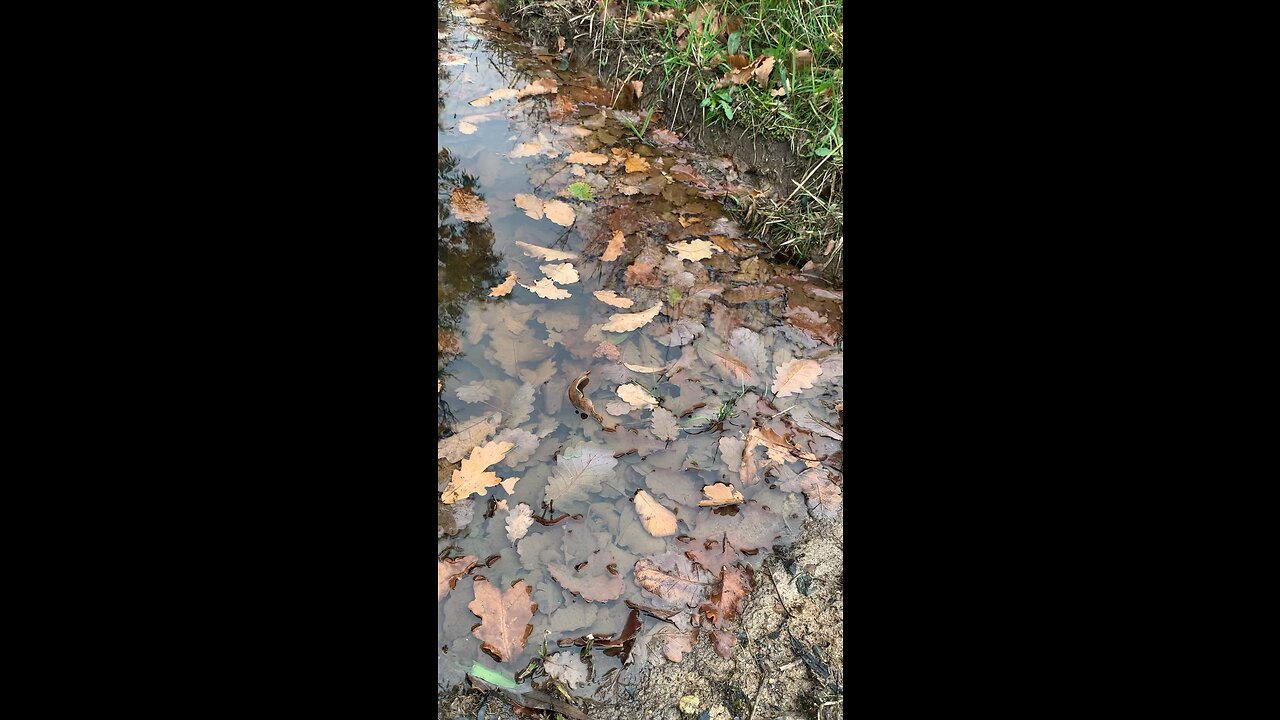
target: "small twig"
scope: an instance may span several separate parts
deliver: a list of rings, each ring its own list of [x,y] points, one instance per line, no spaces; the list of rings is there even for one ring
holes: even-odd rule
[[[793,617],[789,611],[784,600],[783,599],[773,577],[771,568],[766,572],[776,593],[785,615],[789,618]]]

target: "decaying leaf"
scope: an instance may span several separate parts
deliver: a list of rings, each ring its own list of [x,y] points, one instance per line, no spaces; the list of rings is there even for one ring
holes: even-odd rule
[[[547,566],[548,573],[566,590],[588,602],[606,602],[617,599],[625,593],[626,587],[625,582],[621,575],[616,575],[607,570],[607,566],[613,558],[611,554],[601,559],[591,559],[580,571],[554,563]]]
[[[629,308],[635,303],[631,299],[618,296],[613,290],[606,291],[596,291],[593,293],[596,298],[609,305],[622,308]]]
[[[668,441],[674,441],[678,436],[680,430],[676,416],[664,408],[659,407],[653,410],[651,430],[658,439]]]
[[[772,389],[776,397],[783,397],[794,394],[799,394],[802,390],[813,387],[813,383],[822,373],[821,365],[813,360],[804,360],[796,359],[778,367]]]
[[[784,294],[783,290],[774,286],[760,286],[743,286],[737,287],[723,294],[724,300],[731,304],[736,304],[764,300],[770,300],[780,297]]]
[[[712,507],[739,504],[745,501],[744,496],[731,485],[723,483],[716,483],[712,485],[704,486],[703,491],[708,498],[699,502],[699,506]]]
[[[455,587],[458,579],[465,575],[478,564],[478,559],[474,556],[468,555],[461,558],[438,560],[438,601],[443,600],[449,591]]]
[[[638,329],[652,321],[661,311],[663,303],[659,302],[646,311],[635,313],[617,313],[611,316],[609,322],[602,326],[602,330],[610,332],[627,332]]]
[[[525,536],[533,522],[532,512],[529,506],[524,503],[519,503],[514,510],[510,510],[505,524],[508,538],[513,544]]]
[[[480,223],[488,219],[490,212],[487,203],[463,188],[456,188],[451,193],[451,211],[453,215],[461,220],[468,222]]]
[[[738,506],[738,512],[736,516],[717,515],[712,509],[705,509],[699,512],[697,522],[691,534],[696,537],[711,538],[718,538],[723,535],[734,547],[742,551],[771,547],[774,541],[783,528],[783,519],[780,514],[760,506],[758,502],[752,500]]]
[[[623,362],[623,366],[634,372],[643,373],[661,373],[667,371],[667,366],[646,366]]]
[[[695,565],[682,554],[671,552],[651,559],[647,558],[637,561],[634,570],[635,583],[645,591],[667,602],[692,608],[696,607],[706,599],[715,579],[708,573]]]
[[[489,400],[492,396],[494,392],[492,388],[482,382],[473,382],[463,386],[457,390],[457,394],[460,400],[468,403],[483,402]]]
[[[619,387],[616,394],[623,400],[636,409],[653,408],[657,407],[657,400],[642,386],[636,383],[628,383]]]
[[[709,241],[701,239],[684,242],[671,243],[666,246],[670,251],[676,253],[679,259],[684,260],[697,261],[710,258],[714,252],[722,252],[719,248]]]
[[[501,461],[505,455],[514,445],[507,442],[490,441],[486,445],[474,448],[468,458],[464,459],[460,469],[453,471],[452,479],[442,494],[441,502],[449,504],[475,493],[482,496],[487,494],[487,488],[498,485],[501,481],[494,472],[485,472],[487,467]]]
[[[630,413],[634,410],[629,403],[618,401],[611,401],[606,406],[606,411],[612,415],[621,417]]]
[[[612,431],[615,427],[606,422],[604,417],[600,415],[589,398],[585,394],[585,388],[589,382],[590,370],[575,379],[568,388],[568,398],[572,406],[580,412],[585,413],[599,422],[606,431]],[[601,344],[608,345],[616,350],[616,346],[606,343]]]
[[[546,492],[547,499],[553,502],[563,502],[567,500],[587,497],[590,492],[599,491],[602,482],[615,476],[614,469],[618,463],[612,452],[606,448],[588,444],[584,444],[576,447],[568,446],[561,450],[557,460],[557,465],[547,483]]]
[[[575,260],[579,257],[576,253],[564,251],[543,247],[520,241],[514,241],[517,246],[521,247],[524,252],[527,256],[553,261],[568,260]]]
[[[539,269],[543,272],[545,276],[554,282],[562,285],[576,282],[580,279],[578,273],[572,264],[566,263],[560,264],[551,264],[541,265]]]
[[[489,295],[491,297],[500,297],[508,295],[513,289],[517,281],[517,273],[511,272],[503,282],[492,289]]]
[[[520,377],[530,386],[542,385],[555,376],[557,369],[556,363],[552,359],[548,359],[534,369],[521,369],[519,372]],[[513,418],[511,422],[516,422]]]
[[[566,157],[566,162],[589,165],[605,165],[608,161],[608,157],[604,155],[590,152],[575,152]]]
[[[497,100],[507,99],[516,97],[518,94],[516,90],[508,88],[502,88],[493,91],[486,95],[471,101],[469,104],[477,107],[486,106]]]
[[[827,471],[819,467],[810,468],[779,483],[778,488],[786,492],[803,492],[811,515],[816,518],[828,519],[840,516],[843,509],[843,500],[841,488],[832,482]],[[791,474],[784,467],[784,476]]]
[[[451,463],[460,461],[473,448],[483,442],[496,431],[496,427],[501,421],[502,415],[496,413],[484,418],[473,418],[459,425],[454,435],[440,440],[438,446],[438,459],[445,459]]]
[[[761,87],[767,87],[769,77],[772,73],[774,67],[775,61],[774,57],[770,56],[766,56],[759,64],[757,68],[753,70],[752,74]]]
[[[731,657],[733,649],[738,644],[738,640],[735,634],[718,629],[712,629],[711,636],[713,648],[720,657],[727,659]]]
[[[468,606],[472,613],[481,618],[482,622],[471,632],[482,641],[481,649],[500,662],[512,659],[523,649],[532,630],[531,620],[538,606],[530,600],[533,590],[522,579],[504,593],[485,579],[474,582],[475,598]]]
[[[613,360],[618,360],[620,357],[620,352],[615,344],[603,340],[596,348],[593,353],[593,357],[606,357]]]
[[[621,231],[615,230],[608,245],[601,257],[601,261],[612,261],[617,260],[625,249],[625,237]],[[629,307],[629,305],[622,307]]]
[[[838,336],[838,329],[830,324],[827,316],[818,313],[810,308],[802,306],[790,306],[787,312],[787,317],[789,324],[800,329],[811,336],[828,344],[834,344]]]
[[[544,217],[543,208],[543,201],[532,194],[523,193],[515,194],[514,201],[516,206],[525,211],[526,215],[534,219],[540,219]]]
[[[637,512],[646,531],[655,537],[662,537],[674,535],[677,531],[677,523],[675,515],[669,510],[660,504],[644,490],[640,490],[636,494],[633,501]]]
[[[721,571],[721,584],[708,603],[701,605],[700,610],[717,628],[723,628],[727,622],[737,618],[755,586],[754,570],[748,565],[724,566]]]
[[[547,218],[564,227],[569,227],[574,223],[576,216],[572,206],[559,200],[549,200],[544,203],[543,209]]]
[[[715,576],[719,576],[723,567],[734,564],[742,558],[730,543],[722,544],[720,539],[709,539],[695,544],[694,548],[685,552],[686,557],[695,562],[700,567]]]
[[[539,78],[517,91],[517,97],[521,98],[526,97],[543,94],[554,94],[558,92],[558,82],[553,78]]]
[[[680,141],[680,136],[671,131],[663,129],[651,129],[648,134],[650,138],[661,144],[671,146],[677,145]]]
[[[547,674],[563,683],[571,689],[587,684],[588,668],[576,652],[557,652],[546,657],[543,664]]]
[[[625,162],[625,168],[626,172],[645,172],[651,169],[648,161],[642,156],[633,154],[628,157]]]
[[[571,297],[571,293],[556,286],[552,279],[544,278],[536,282],[532,286],[521,283],[521,286],[529,290],[539,296],[548,299],[565,299]]]

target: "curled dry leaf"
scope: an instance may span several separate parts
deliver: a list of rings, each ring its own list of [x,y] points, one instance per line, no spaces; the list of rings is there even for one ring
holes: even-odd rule
[[[516,273],[511,272],[503,282],[497,286],[493,288],[489,294],[490,297],[500,297],[508,295],[513,289],[517,281]]]
[[[461,558],[438,560],[438,601],[443,600],[449,591],[455,587],[458,580],[478,564],[477,557],[469,555]]]
[[[538,606],[530,600],[533,590],[522,579],[504,593],[485,579],[474,582],[475,598],[467,607],[483,621],[471,631],[482,643],[482,650],[501,662],[513,659],[523,649],[532,630],[531,620]]]
[[[571,297],[571,293],[556,286],[552,279],[544,278],[536,282],[532,286],[521,283],[521,286],[533,292],[540,297],[548,299],[565,299]]]
[[[455,188],[451,194],[451,213],[463,221],[479,223],[488,219],[490,212],[487,203],[463,188]]]
[[[636,409],[653,408],[657,407],[657,400],[642,386],[636,383],[628,383],[619,387],[616,394],[623,400]]]
[[[513,544],[525,536],[533,522],[532,512],[529,506],[524,503],[519,503],[514,510],[510,510],[505,524],[508,538]]]
[[[647,324],[657,317],[663,305],[659,302],[646,311],[635,313],[619,313],[612,315],[608,323],[602,326],[602,331],[615,332],[628,332],[639,328]]]
[[[533,219],[541,219],[544,217],[543,208],[543,201],[534,195],[525,193],[515,194],[514,201],[516,206],[525,211],[526,215]]]
[[[545,276],[554,282],[562,285],[576,282],[580,279],[578,273],[571,263],[563,263],[561,264],[551,264],[541,265],[539,269],[543,272]]]
[[[770,56],[766,56],[763,60],[759,61],[759,65],[752,73],[761,87],[767,87],[769,78],[772,73],[774,67],[775,61],[774,57]]]
[[[501,481],[494,472],[486,472],[487,467],[501,461],[506,454],[514,445],[508,442],[491,441],[485,445],[474,448],[469,457],[463,460],[460,469],[453,471],[452,479],[442,494],[441,502],[449,504],[473,494],[484,496],[487,488],[498,485]]]
[[[564,260],[573,260],[579,257],[576,253],[569,252],[543,247],[520,241],[515,241],[515,244],[521,248],[527,256],[553,261]]]
[[[635,303],[631,299],[618,296],[613,290],[606,291],[596,291],[592,294],[599,300],[611,306],[623,308],[629,308]]]
[[[813,388],[813,383],[822,373],[821,365],[813,360],[802,360],[796,359],[778,367],[772,390],[776,397],[783,397],[794,394],[798,394],[804,389]]]
[[[615,230],[609,243],[601,257],[601,261],[613,261],[619,258],[625,247],[625,239],[622,232]],[[630,307],[630,302],[629,304],[621,307]]]
[[[677,523],[675,515],[669,510],[660,504],[643,489],[636,493],[634,504],[645,530],[655,537],[664,537],[674,535],[677,530]]]
[[[601,154],[589,152],[575,152],[566,157],[566,162],[571,163],[590,165],[605,165],[608,161],[608,157]]]
[[[707,240],[694,240],[686,242],[679,242],[666,245],[669,251],[675,252],[680,260],[696,261],[710,258],[714,252],[720,252],[720,249]]]
[[[699,506],[710,507],[739,504],[745,501],[744,496],[731,485],[723,483],[716,483],[712,485],[704,486],[703,491],[708,499],[698,502]]]
[[[568,391],[568,398],[572,406],[580,412],[586,413],[599,422],[607,430],[612,430],[617,426],[610,426],[594,407],[592,401],[586,397],[584,389],[589,382],[590,371],[586,371],[570,384]],[[609,344],[616,352],[616,346]]]
[[[559,225],[566,227],[573,225],[576,217],[573,207],[559,200],[550,200],[544,203],[543,210],[547,218]]]

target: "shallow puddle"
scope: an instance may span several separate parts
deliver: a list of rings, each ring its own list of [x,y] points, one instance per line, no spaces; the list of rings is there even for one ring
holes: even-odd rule
[[[807,515],[832,516],[842,512],[842,294],[813,275],[769,262],[727,216],[719,201],[736,180],[722,159],[700,157],[666,129],[613,107],[630,88],[602,88],[555,49],[530,49],[483,6],[459,4],[440,28],[438,122],[438,425],[438,654],[440,687],[462,681],[475,664],[513,678],[546,652],[546,669],[577,696],[610,703],[645,664],[676,661],[704,633],[724,655],[734,652],[736,614],[767,551],[795,536]],[[514,692],[556,692],[539,669]]]

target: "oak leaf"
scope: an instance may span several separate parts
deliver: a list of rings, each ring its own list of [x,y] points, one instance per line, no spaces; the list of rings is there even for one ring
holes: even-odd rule
[[[443,600],[449,591],[455,587],[458,580],[465,575],[479,563],[477,557],[468,555],[460,558],[438,560],[438,601]]]
[[[721,567],[721,584],[708,603],[703,604],[699,608],[707,619],[718,628],[723,628],[727,622],[737,618],[755,586],[754,570],[750,566],[737,565]]]
[[[770,300],[783,296],[783,291],[779,288],[772,286],[741,286],[724,293],[723,297],[725,301],[731,304],[737,304],[762,300]]]
[[[496,427],[501,421],[501,414],[495,413],[483,418],[473,418],[465,423],[455,430],[455,434],[440,440],[438,447],[438,459],[444,459],[451,463],[460,461],[473,448],[483,442],[496,431]]]
[[[589,152],[576,152],[571,154],[566,158],[566,162],[590,165],[602,165],[608,163],[608,157],[601,154]]]
[[[783,397],[794,394],[798,394],[804,389],[813,388],[813,383],[822,373],[821,365],[813,360],[801,360],[797,359],[780,366],[777,370],[772,390],[776,397]]]
[[[711,637],[713,648],[720,657],[727,659],[731,657],[733,648],[738,644],[738,640],[735,634],[718,629],[711,630]]]
[[[517,97],[521,98],[543,94],[553,94],[558,93],[558,82],[553,78],[539,78],[517,91]]]
[[[633,501],[636,510],[646,531],[655,537],[662,537],[674,535],[677,531],[677,523],[675,515],[669,510],[660,504],[644,490],[640,490],[636,494]]]
[[[561,450],[557,460],[557,465],[548,481],[546,488],[546,498],[553,502],[557,502],[586,497],[589,493],[600,490],[603,481],[615,478],[614,468],[618,461],[608,449],[588,444],[575,447],[569,446]]]
[[[525,536],[533,522],[532,511],[526,503],[519,503],[514,510],[510,510],[505,524],[508,538],[513,544]]]
[[[758,501],[752,500],[738,506],[737,516],[718,515],[711,509],[706,509],[700,512],[692,534],[696,537],[725,537],[736,548],[742,551],[771,547],[784,525],[782,516],[759,505]]]
[[[618,296],[613,290],[606,291],[596,291],[592,294],[599,300],[611,306],[623,308],[630,308],[635,302],[628,298]]]
[[[468,403],[483,402],[489,400],[493,394],[493,389],[482,382],[472,382],[458,389],[457,394],[460,400]]]
[[[545,276],[554,282],[562,285],[574,283],[578,281],[579,277],[578,273],[572,264],[568,263],[552,264],[541,265],[539,269],[543,272]]]
[[[559,200],[550,200],[544,203],[543,209],[547,218],[564,227],[569,227],[574,223],[576,216],[572,206]]]
[[[566,260],[576,260],[579,256],[575,253],[569,252],[543,247],[520,241],[515,241],[515,244],[521,248],[527,256],[553,261]]]
[[[626,172],[644,172],[650,170],[650,166],[647,160],[641,156],[633,154],[629,156],[625,162],[625,168]]]
[[[494,472],[486,472],[487,467],[501,461],[506,454],[514,445],[508,442],[491,441],[485,445],[474,448],[469,457],[463,460],[460,469],[453,471],[452,479],[444,491],[440,501],[448,505],[459,499],[475,494],[483,496],[487,494],[487,488],[498,485],[501,481]]]
[[[627,332],[638,329],[652,321],[661,311],[663,303],[659,302],[646,311],[635,313],[617,313],[611,316],[609,322],[602,326],[602,330],[610,332]]]
[[[704,486],[703,491],[708,498],[699,502],[699,506],[710,507],[739,504],[745,501],[744,496],[731,485],[723,483],[716,483],[712,485]]]
[[[664,408],[659,407],[653,410],[651,429],[654,435],[661,440],[674,441],[679,435],[679,427],[676,416],[672,413]]]
[[[456,188],[450,193],[451,211],[458,219],[468,222],[479,223],[488,219],[490,212],[487,203],[463,188]]]
[[[521,283],[521,286],[531,291],[540,297],[548,299],[565,299],[571,297],[571,293],[556,286],[552,279],[544,278],[536,282],[532,286]]]
[[[715,576],[719,576],[723,567],[737,562],[741,557],[730,543],[722,544],[720,539],[709,539],[696,544],[694,549],[685,552],[686,557],[697,563],[697,565]]]
[[[625,247],[625,237],[621,231],[615,230],[608,245],[601,257],[601,261],[613,261],[619,258]]]
[[[609,571],[607,565],[614,558],[610,554],[603,558],[591,558],[580,571],[557,564],[550,564],[546,567],[550,575],[566,590],[588,602],[606,602],[617,599],[625,593],[626,587],[624,578]]]
[[[642,409],[646,407],[653,408],[657,407],[657,400],[642,386],[636,383],[628,383],[619,387],[617,391],[618,396],[636,409]]]
[[[538,606],[530,600],[533,590],[522,579],[504,593],[486,580],[474,581],[475,599],[468,606],[472,613],[481,618],[482,622],[471,631],[482,642],[481,649],[501,662],[513,659],[521,653],[532,630],[530,622]]]
[[[638,560],[634,568],[635,583],[645,591],[669,603],[691,607],[696,607],[706,599],[714,580],[713,576],[696,566],[683,555],[672,552],[651,559],[647,558]]]
[[[843,500],[841,488],[833,483],[829,478],[829,472],[815,466],[778,483],[778,488],[786,492],[803,492],[811,515],[816,518],[827,519],[838,517],[842,514]],[[790,472],[784,471],[784,476]]]
[[[543,208],[543,201],[534,195],[525,193],[521,193],[514,196],[515,205],[519,208],[525,211],[526,215],[533,219],[541,219],[544,217]]]
[[[668,250],[675,253],[680,260],[696,261],[710,258],[714,252],[723,252],[709,241],[699,239],[690,241],[667,244]]]
[[[493,288],[489,294],[490,297],[500,297],[508,295],[513,289],[517,281],[517,273],[511,272],[503,282]]]

